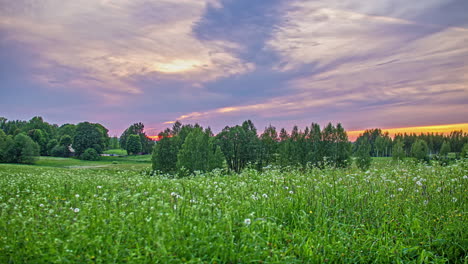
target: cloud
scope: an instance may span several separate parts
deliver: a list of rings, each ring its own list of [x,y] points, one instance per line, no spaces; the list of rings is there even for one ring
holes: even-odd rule
[[[397,1],[375,1],[371,2],[353,1],[326,1],[328,3],[295,1],[286,10],[280,24],[275,26],[275,30],[265,46],[280,55],[280,60],[273,68],[277,74],[287,74],[291,72],[303,72],[302,76],[294,76],[284,84],[288,89],[286,94],[241,104],[234,104],[209,110],[183,114],[176,119],[191,121],[222,119],[231,116],[257,117],[263,120],[280,120],[287,117],[291,120],[332,119],[355,125],[383,124],[387,126],[400,122],[409,125],[419,124],[424,125],[433,122],[443,123],[444,117],[452,122],[466,122],[468,95],[468,45],[468,30],[462,27],[443,27],[436,24],[423,24],[413,18],[422,16],[422,12],[439,7],[445,1],[432,1],[399,5],[395,8],[391,8]]]
[[[54,86],[77,88],[102,95],[118,97],[122,94],[142,94],[142,89],[135,84],[141,76],[154,75],[166,79],[183,80],[194,85],[250,71],[254,68],[253,64],[242,61],[233,55],[233,51],[241,48],[239,45],[225,41],[200,41],[192,35],[192,27],[202,16],[207,4],[215,6],[216,2],[210,0],[200,1],[196,0],[173,1],[169,0],[152,3],[143,0],[129,1],[120,0],[114,1],[95,0],[69,1],[48,0],[39,2],[27,0],[20,1],[2,1],[2,15],[0,19],[0,27],[4,40],[14,43],[21,43],[40,54],[40,61],[29,62],[36,67],[35,80]],[[64,75],[64,68],[70,70]]]

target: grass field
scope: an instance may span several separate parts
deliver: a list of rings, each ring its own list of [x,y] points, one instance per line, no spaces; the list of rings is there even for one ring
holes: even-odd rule
[[[149,176],[139,171],[150,165],[148,157],[130,157],[113,163],[117,157],[108,157],[115,158],[96,162],[41,158],[36,166],[0,164],[0,263],[429,263],[466,263],[468,246],[467,213],[468,165],[466,161],[445,167],[420,165],[408,162],[398,165],[391,164],[388,159],[377,159],[370,171],[362,172],[355,169],[337,170],[332,169],[303,171],[268,169],[261,173],[249,169],[237,176],[216,172],[183,179],[171,179],[163,175]]]
[[[74,158],[45,157],[39,157],[37,161],[35,162],[35,166],[51,167],[62,168],[91,168],[98,169],[96,168],[117,169],[137,169],[135,170],[144,169],[149,169],[151,166],[151,155],[139,155],[137,156],[130,156],[100,157],[100,161],[86,161]]]

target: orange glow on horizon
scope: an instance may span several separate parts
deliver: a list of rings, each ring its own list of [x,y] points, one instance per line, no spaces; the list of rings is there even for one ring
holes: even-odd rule
[[[162,138],[167,137],[172,137],[172,135],[166,136],[162,136],[157,135],[153,136],[148,136],[146,137],[154,141],[160,141]]]
[[[425,126],[411,127],[393,128],[381,129],[383,133],[388,132],[389,136],[393,138],[395,134],[404,133],[410,134],[411,133],[419,134],[424,133],[432,133],[447,134],[453,131],[461,131],[468,132],[468,123],[461,123],[459,124],[449,124],[443,125]],[[359,135],[363,134],[365,130],[357,130],[355,131],[347,131],[348,137],[350,141],[355,141],[359,136]]]

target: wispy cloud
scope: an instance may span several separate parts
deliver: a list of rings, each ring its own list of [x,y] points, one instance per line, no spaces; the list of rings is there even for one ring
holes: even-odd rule
[[[406,113],[413,113],[403,118],[407,122],[422,124],[434,122],[434,118],[439,122],[447,115],[455,116],[454,120],[459,120],[468,115],[466,104],[468,100],[468,45],[468,30],[462,27],[443,27],[436,24],[424,24],[413,18],[430,8],[437,8],[444,1],[433,1],[396,5],[394,1],[363,2],[353,1],[329,1],[325,3],[313,1],[294,1],[287,9],[280,24],[266,45],[280,55],[280,62],[273,66],[275,70],[283,73],[300,69],[304,76],[291,78],[287,83],[289,94],[250,104],[238,105],[182,115],[177,118],[183,120],[201,120],[236,114],[246,116],[253,115],[277,119],[287,115],[292,119],[300,119],[312,113],[330,118],[340,111],[342,120],[361,124],[370,119],[375,123],[398,122],[395,118]]]
[[[97,1],[93,0],[75,1],[38,1],[22,0],[2,3],[4,10],[0,19],[0,29],[4,34],[6,40],[21,43],[40,54],[40,60],[35,62],[37,80],[52,85],[90,90],[95,93],[107,95],[128,94],[137,94],[143,92],[135,83],[136,78],[147,75],[158,74],[159,78],[185,80],[194,84],[215,80],[222,77],[243,73],[252,70],[254,66],[235,57],[231,51],[239,49],[238,45],[223,41],[201,41],[192,36],[192,28],[202,15],[207,4],[215,4],[214,1],[187,0],[183,1],[160,1],[152,3],[145,1]],[[63,68],[73,69],[71,73],[64,79]]]

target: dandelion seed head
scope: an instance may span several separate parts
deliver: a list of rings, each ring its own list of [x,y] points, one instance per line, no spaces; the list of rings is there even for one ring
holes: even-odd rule
[[[247,218],[244,220],[244,224],[249,225],[251,224],[251,219]]]

